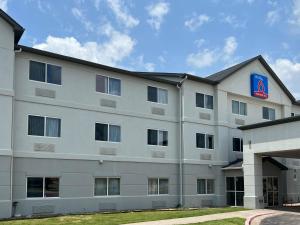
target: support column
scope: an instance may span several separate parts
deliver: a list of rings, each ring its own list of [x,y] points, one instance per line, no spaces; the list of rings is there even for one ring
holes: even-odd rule
[[[262,158],[252,152],[246,152],[248,153],[244,153],[244,162],[243,166],[244,170],[244,187],[245,191],[244,198],[244,207],[246,208],[255,209],[264,208],[263,193],[263,189],[262,162]]]

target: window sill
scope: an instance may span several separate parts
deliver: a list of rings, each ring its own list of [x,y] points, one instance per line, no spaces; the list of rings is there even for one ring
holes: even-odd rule
[[[26,200],[52,200],[53,199],[54,200],[61,199],[61,197],[26,197]]]

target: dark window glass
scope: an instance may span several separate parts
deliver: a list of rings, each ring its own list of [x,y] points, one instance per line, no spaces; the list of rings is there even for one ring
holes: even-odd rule
[[[95,180],[94,195],[97,196],[103,196],[107,195],[107,178],[96,178]]]
[[[197,193],[200,194],[206,194],[206,180],[204,179],[198,179],[197,182]]]
[[[148,194],[151,195],[157,195],[158,193],[158,179],[156,178],[149,178],[148,181]]]
[[[243,152],[243,139],[241,139],[241,152]]]
[[[108,92],[108,78],[104,76],[98,75],[96,77],[96,90],[97,92],[106,93]]]
[[[108,181],[108,195],[120,195],[120,178],[109,178]]]
[[[240,102],[240,115],[247,115],[247,104],[246,103]]]
[[[157,88],[149,86],[148,87],[148,101],[155,102],[159,101],[158,100],[157,92]]]
[[[114,95],[116,95],[120,96],[121,94],[121,81],[118,79],[113,78],[109,78],[109,94]]]
[[[168,179],[159,179],[159,194],[168,194]]]
[[[109,128],[109,141],[114,142],[120,142],[121,140],[121,127],[116,125],[110,125]]]
[[[244,191],[244,178],[242,177],[236,177],[236,191]]]
[[[227,191],[235,191],[235,178],[233,177],[227,177],[226,180],[226,187]]]
[[[214,142],[213,135],[206,135],[206,140],[207,138],[206,143],[206,148],[211,149],[215,148],[214,147]]]
[[[41,82],[45,82],[45,69],[46,65],[47,64],[38,62],[32,61],[30,61],[29,78],[31,80],[39,81]]]
[[[199,148],[205,148],[205,134],[197,133],[196,136],[196,147]]]
[[[243,206],[244,204],[244,192],[236,192],[236,206]]]
[[[207,181],[206,179],[207,185],[207,194],[213,194],[214,192],[214,180],[210,179],[208,179]]]
[[[166,131],[159,131],[159,145],[162,146],[168,146],[168,132]]]
[[[205,102],[206,108],[211,109],[213,109],[213,96],[207,95],[205,97],[206,104]]]
[[[227,192],[227,205],[231,206],[235,206],[235,192]]]
[[[29,177],[31,178],[27,178],[27,197],[30,198],[39,197],[43,197],[43,178],[37,177]]]
[[[262,110],[263,115],[263,119],[269,119],[269,111],[267,107],[263,107]]]
[[[32,115],[28,116],[28,135],[44,136],[45,117],[35,116],[30,116]]]
[[[96,123],[95,126],[95,140],[102,141],[108,141],[108,126],[109,125],[105,124]]]
[[[156,130],[148,129],[148,145],[158,145],[158,131]]]
[[[239,138],[233,138],[233,151],[240,152],[241,150],[241,143]]]
[[[49,83],[61,85],[61,68],[62,67],[58,66],[47,64],[47,82]]]
[[[269,108],[269,119],[271,120],[275,120],[275,109]]]
[[[45,178],[45,196],[43,197],[59,197],[59,178]]]
[[[239,114],[239,102],[234,100],[232,100],[232,113],[237,114]]]
[[[196,107],[199,107],[204,108],[204,94],[198,93],[196,93]]]

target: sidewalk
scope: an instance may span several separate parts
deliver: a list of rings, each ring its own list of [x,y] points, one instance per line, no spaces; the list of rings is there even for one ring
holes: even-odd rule
[[[166,220],[152,221],[145,222],[126,224],[129,225],[174,225],[187,224],[203,222],[215,220],[219,220],[236,217],[245,218],[245,219],[253,217],[257,215],[273,213],[275,212],[274,210],[260,209],[256,210],[252,210],[233,212],[226,213],[222,213],[207,215],[194,217],[190,217],[171,219]]]

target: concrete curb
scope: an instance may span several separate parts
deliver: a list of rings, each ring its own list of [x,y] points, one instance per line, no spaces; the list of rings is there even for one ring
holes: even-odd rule
[[[258,217],[267,215],[276,214],[275,212],[270,212],[268,213],[264,213],[251,216],[246,219],[245,224],[246,225],[251,225],[254,219],[256,219]]]

